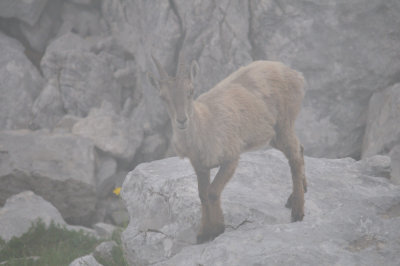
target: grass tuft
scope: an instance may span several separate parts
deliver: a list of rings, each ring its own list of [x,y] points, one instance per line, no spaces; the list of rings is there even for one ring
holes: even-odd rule
[[[47,228],[44,222],[39,220],[31,226],[28,232],[19,237],[13,237],[10,241],[6,242],[0,239],[0,265],[18,266],[55,265],[69,265],[74,259],[91,253],[97,245],[101,243],[105,239],[98,239],[90,235],[83,231],[71,231],[65,228],[51,223]],[[123,257],[120,238],[120,234],[116,233],[113,240],[117,240],[118,246],[113,249],[113,261],[105,264],[103,266],[116,265],[127,265]]]

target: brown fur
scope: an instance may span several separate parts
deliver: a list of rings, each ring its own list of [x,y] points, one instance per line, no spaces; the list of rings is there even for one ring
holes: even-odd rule
[[[179,156],[189,158],[197,176],[198,182],[199,195],[202,205],[202,219],[200,231],[197,238],[198,244],[211,239],[224,232],[224,221],[220,201],[221,192],[234,173],[241,153],[270,144],[283,152],[288,159],[291,169],[293,185],[293,191],[285,205],[292,209],[292,221],[302,221],[304,214],[304,193],[306,189],[306,180],[304,172],[304,162],[302,148],[294,132],[294,122],[302,106],[304,80],[302,75],[279,62],[263,61],[257,61],[239,69],[207,92],[199,96],[195,101],[192,97],[193,87],[192,82],[196,72],[196,64],[192,64],[189,76],[181,61],[176,78],[170,78],[157,60],[153,58],[161,76],[160,81],[150,74],[149,78],[153,85],[159,88],[161,96],[165,99],[173,130],[173,143]],[[210,169],[220,167],[215,179],[210,184]]]

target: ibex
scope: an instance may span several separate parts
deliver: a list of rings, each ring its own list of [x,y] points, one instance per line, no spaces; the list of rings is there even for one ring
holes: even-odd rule
[[[304,93],[303,89],[304,79],[301,74],[279,62],[265,61],[256,61],[238,70],[223,80],[210,90],[194,100],[193,94],[194,90],[193,82],[199,69],[198,64],[193,60],[189,71],[183,63],[183,56],[180,55],[176,77],[169,76],[157,59],[152,57],[161,78],[156,78],[152,73],[148,73],[148,79],[153,86],[158,89],[161,97],[166,105],[173,129],[172,141],[177,153],[181,158],[188,157],[197,176],[198,190],[202,208],[201,226],[197,238],[197,243],[208,241],[223,233],[225,228],[223,214],[220,203],[221,193],[235,171],[241,153],[270,144],[273,147],[283,152],[288,159],[292,174],[293,190],[286,203],[286,207],[291,208],[291,221],[302,221],[304,214],[304,193],[307,189],[304,165],[303,148],[295,134],[294,127],[295,120],[301,108]],[[217,174],[210,184],[210,169],[219,167]]]

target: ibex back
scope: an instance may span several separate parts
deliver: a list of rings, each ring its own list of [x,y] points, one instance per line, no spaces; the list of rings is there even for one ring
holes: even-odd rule
[[[302,75],[281,63],[268,61],[256,61],[236,71],[207,92],[201,95],[195,101],[193,97],[193,81],[198,71],[198,64],[193,62],[189,70],[185,66],[181,55],[176,77],[170,77],[158,61],[153,57],[156,66],[160,75],[159,79],[149,72],[148,79],[158,89],[161,97],[165,103],[171,121],[173,132],[172,141],[179,157],[188,157],[197,175],[199,196],[201,201],[202,209],[201,227],[197,237],[197,242],[201,243],[212,239],[224,232],[224,220],[220,202],[221,192],[234,173],[241,153],[253,149],[269,144],[273,147],[282,151],[288,159],[291,170],[293,185],[293,190],[287,201],[286,206],[291,209],[292,221],[302,221],[304,214],[304,193],[307,187],[304,166],[303,149],[295,134],[294,123],[302,105],[304,80]],[[219,171],[210,183],[210,169],[219,167]]]

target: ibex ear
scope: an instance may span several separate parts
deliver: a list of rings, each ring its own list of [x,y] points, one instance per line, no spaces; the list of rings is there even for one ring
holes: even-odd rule
[[[147,78],[150,83],[153,87],[157,89],[157,91],[160,91],[160,81],[155,77],[153,73],[149,72],[145,73],[147,74]]]
[[[198,63],[194,60],[193,62],[192,60],[190,71],[190,78],[192,83],[194,82],[195,78],[197,75],[199,71],[199,67]]]

